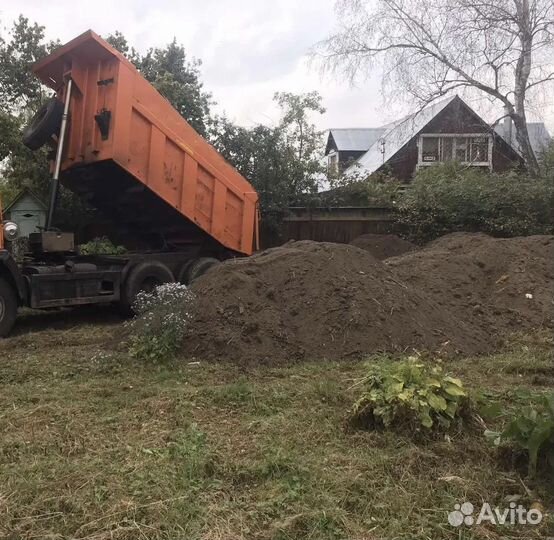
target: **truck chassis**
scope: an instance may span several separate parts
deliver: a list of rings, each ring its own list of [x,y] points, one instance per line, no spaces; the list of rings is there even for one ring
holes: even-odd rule
[[[178,252],[152,252],[130,253],[123,256],[76,255],[50,260],[33,260],[18,266],[7,249],[0,249],[0,338],[8,335],[14,324],[18,308],[47,309],[92,304],[116,304],[123,313],[131,313],[136,295],[141,291],[151,291],[158,285],[170,282],[189,284],[220,261],[214,257],[202,257],[197,249]]]

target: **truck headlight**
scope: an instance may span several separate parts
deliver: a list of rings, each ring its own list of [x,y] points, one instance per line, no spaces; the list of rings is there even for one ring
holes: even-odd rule
[[[4,232],[4,237],[6,241],[13,241],[17,238],[18,234],[18,225],[14,222],[10,221],[6,221],[3,226]]]

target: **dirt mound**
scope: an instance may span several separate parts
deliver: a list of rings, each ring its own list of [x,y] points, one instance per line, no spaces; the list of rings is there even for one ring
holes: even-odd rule
[[[373,352],[419,349],[435,350],[440,348],[468,353],[486,350],[492,339],[473,319],[459,320],[449,309],[438,304],[411,282],[402,282],[390,268],[363,250],[347,245],[301,241],[265,251],[252,257],[229,261],[211,270],[192,286],[198,298],[198,309],[186,341],[184,354],[207,359],[229,359],[237,361],[275,362],[281,360],[359,357]]]
[[[364,234],[351,241],[350,244],[359,248],[367,251],[373,255],[376,259],[383,260],[392,257],[398,256],[408,252],[414,251],[418,248],[416,245],[395,235],[389,234]]]
[[[400,279],[422,290],[443,309],[447,309],[462,321],[476,320],[491,334],[502,334],[508,331],[551,325],[554,312],[554,236],[537,236],[506,239],[496,239],[483,234],[455,233],[438,239],[419,251],[389,260],[385,263]]]

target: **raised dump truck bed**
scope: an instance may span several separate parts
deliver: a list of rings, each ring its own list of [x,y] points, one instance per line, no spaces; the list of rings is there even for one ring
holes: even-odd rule
[[[72,80],[69,129],[61,167],[60,181],[113,219],[124,232],[142,237],[151,246],[167,245],[176,247],[193,244],[203,245],[213,253],[220,247],[238,254],[251,254],[257,242],[257,194],[251,185],[204,139],[179,114],[141,75],[127,59],[92,31],[87,31],[60,48],[32,68],[42,82],[56,91],[60,101],[64,101],[68,79]]]
[[[129,61],[93,32],[88,31],[57,50],[34,67],[35,74],[57,93],[36,114],[23,132],[23,142],[34,151],[47,143],[56,148],[46,231],[30,234],[30,249],[22,264],[17,264],[8,248],[17,236],[17,224],[9,222],[0,227],[0,338],[11,332],[20,305],[40,309],[90,304],[117,304],[128,313],[139,291],[152,291],[158,285],[177,281],[187,285],[224,259],[251,254],[258,244],[258,197],[252,186],[206,142],[140,74]],[[113,220],[120,237],[129,239],[134,251],[118,257],[81,256],[75,248],[73,234],[60,232],[51,227],[59,180]]]

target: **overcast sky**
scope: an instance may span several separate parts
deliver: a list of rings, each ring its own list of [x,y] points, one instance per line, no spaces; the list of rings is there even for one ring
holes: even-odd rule
[[[334,0],[49,0],[2,0],[0,7],[0,21],[3,35],[20,13],[46,27],[47,37],[65,42],[89,28],[104,36],[119,29],[131,44],[143,52],[150,47],[165,45],[175,37],[184,45],[189,55],[202,59],[202,79],[217,103],[217,112],[224,112],[233,120],[243,125],[252,125],[257,123],[276,124],[279,114],[271,100],[275,91],[300,92],[318,90],[323,97],[326,114],[314,119],[322,130],[331,127],[370,127],[388,123],[407,111],[401,103],[395,108],[383,107],[378,73],[354,87],[335,79],[323,78],[315,67],[308,65],[306,54],[315,43],[329,35],[334,26]],[[551,110],[546,117],[550,130],[554,131],[554,117]]]

